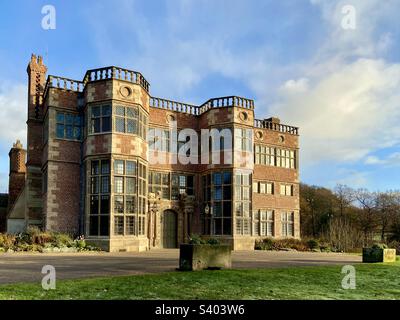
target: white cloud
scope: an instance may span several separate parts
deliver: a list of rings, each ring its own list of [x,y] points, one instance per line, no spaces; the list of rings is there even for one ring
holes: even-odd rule
[[[14,142],[18,139],[23,143],[24,147],[26,147],[26,127],[27,105],[27,89],[25,85],[19,84],[13,84],[6,82],[0,82],[0,159],[0,163],[2,164],[0,172],[0,192],[6,192],[8,188],[8,152]]]
[[[360,172],[360,171],[345,169],[343,168],[338,170],[337,174],[338,178],[330,182],[330,184],[333,188],[336,184],[341,184],[350,186],[353,188],[364,188],[368,185],[369,181],[369,173],[367,172]]]
[[[368,165],[379,165],[387,167],[400,166],[400,152],[395,152],[382,159],[376,156],[368,156],[365,161],[364,163]]]
[[[327,73],[324,77],[319,77],[314,86],[303,92],[282,94],[281,101],[269,109],[275,114],[279,114],[286,122],[298,124],[301,128],[301,139],[304,161],[309,164],[324,160],[347,161],[355,161],[365,156],[374,150],[395,145],[400,141],[400,129],[397,125],[400,121],[400,64],[389,64],[382,60],[360,59],[350,64],[344,64],[335,72]],[[320,66],[309,67],[313,69],[322,67]]]
[[[27,106],[27,86],[20,84],[13,84],[2,82],[0,82],[0,144],[7,149],[12,147],[12,143],[19,139],[26,148],[26,128]]]

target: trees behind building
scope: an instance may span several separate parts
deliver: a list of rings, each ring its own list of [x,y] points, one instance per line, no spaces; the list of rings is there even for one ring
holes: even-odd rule
[[[332,190],[320,187],[301,184],[300,189],[301,227],[302,238],[312,238],[324,240],[329,243],[331,247],[338,251],[352,251],[380,242],[399,247],[400,239],[400,191],[374,192],[363,189],[353,189],[344,185],[338,185]]]

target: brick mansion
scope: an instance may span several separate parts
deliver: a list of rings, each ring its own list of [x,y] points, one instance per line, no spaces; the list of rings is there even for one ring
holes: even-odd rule
[[[85,236],[86,240],[108,251],[140,251],[155,248],[174,248],[188,241],[193,234],[216,238],[237,250],[253,250],[256,239],[270,237],[300,237],[299,196],[299,143],[298,128],[282,124],[276,117],[260,120],[254,118],[254,100],[235,96],[212,98],[199,106],[155,97],[150,94],[150,85],[141,73],[117,67],[110,67],[88,70],[80,81],[49,75],[41,57],[32,55],[28,68],[27,146],[26,151],[18,140],[10,150],[10,167],[7,218],[7,233],[23,232],[29,225],[36,225],[45,230],[56,231]],[[168,155],[175,152],[170,146],[172,122],[176,124],[178,132],[187,128],[199,133],[205,129],[230,130],[233,134],[229,144],[234,151],[232,161],[220,163],[155,163],[150,160],[160,153]],[[152,128],[163,134],[148,135]],[[239,161],[243,157],[250,157],[251,163]],[[161,142],[161,149],[154,148],[155,142]],[[227,144],[226,138],[221,138],[220,144]]]

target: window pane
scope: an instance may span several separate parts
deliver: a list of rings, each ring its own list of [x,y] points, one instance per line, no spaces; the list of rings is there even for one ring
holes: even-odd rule
[[[57,138],[64,138],[64,125],[60,124],[57,124],[56,129],[56,134]]]
[[[132,161],[126,161],[126,174],[129,175],[135,175],[136,173],[136,162]]]
[[[102,160],[101,163],[101,173],[104,174],[109,174],[110,172],[110,165],[109,160]]]
[[[123,235],[124,233],[124,217],[122,216],[115,216],[114,219],[114,234],[117,235]]]
[[[109,187],[110,183],[109,176],[102,176],[101,179],[101,193],[109,193],[110,189]]]
[[[73,127],[71,125],[67,125],[66,128],[66,138],[69,139],[73,139]]]
[[[119,214],[123,214],[124,212],[124,200],[123,196],[115,196],[114,199],[114,213]]]
[[[127,176],[126,181],[126,193],[129,194],[135,194],[136,192],[136,178],[128,178]]]
[[[109,216],[100,216],[100,236],[108,236],[109,234]]]
[[[123,184],[124,180],[123,179],[125,178],[121,177],[114,177],[114,191],[117,193],[123,193],[124,189]]]
[[[193,184],[194,176],[189,175],[188,177],[187,175],[187,187],[189,188],[193,188]]]
[[[90,235],[96,236],[98,235],[99,217],[97,216],[91,216],[89,221],[90,231],[89,230]]]
[[[74,127],[73,138],[73,139],[80,140],[81,138],[81,128],[79,127]]]
[[[74,118],[74,125],[77,126],[82,126],[82,117],[78,115],[75,115]]]
[[[232,197],[232,188],[229,184],[229,186],[224,186],[223,189],[223,200],[230,200]]]
[[[175,174],[173,174],[172,177],[172,186],[178,186],[179,178],[179,176]]]
[[[92,132],[95,133],[99,133],[100,131],[100,118],[95,118],[97,119],[92,119]]]
[[[222,187],[220,186],[216,186],[214,190],[214,200],[222,200]]]
[[[108,196],[101,196],[101,202],[100,213],[103,214],[109,214],[110,212],[110,197]]]
[[[73,125],[74,120],[74,116],[70,114],[66,114],[65,119],[66,124],[69,125]]]
[[[58,123],[64,124],[64,114],[59,112],[57,112],[56,117],[57,124]]]
[[[215,185],[221,185],[222,183],[222,178],[221,173],[213,173],[214,186]]]
[[[102,116],[110,116],[111,114],[111,106],[107,105],[108,106],[102,106]]]
[[[123,175],[124,173],[124,161],[122,160],[115,160],[114,163],[114,174],[118,174]]]
[[[92,177],[91,180],[91,193],[93,194],[95,194],[99,193],[99,177]]]
[[[223,183],[226,184],[231,184],[232,180],[232,176],[230,172],[224,172],[223,175]]]
[[[126,234],[129,235],[134,235],[135,233],[135,216],[127,216],[126,219]]]
[[[230,230],[232,229],[231,224],[231,219],[228,219],[224,218],[223,221],[223,234],[226,235],[231,235],[232,231]]]
[[[127,117],[133,118],[137,118],[138,116],[138,110],[137,108],[127,107]]]
[[[115,110],[116,115],[123,116],[125,116],[125,107],[121,106],[117,106]]]
[[[100,212],[98,212],[99,206],[99,200],[98,196],[93,196],[91,197],[90,206],[90,214],[92,215],[96,215]]]
[[[232,209],[231,202],[223,202],[223,216],[226,217],[232,217],[232,211],[231,211]]]
[[[136,213],[136,197],[132,196],[126,196],[126,212],[127,214],[131,214]]]
[[[125,119],[123,118],[117,117],[115,120],[115,129],[117,132],[121,132],[124,133],[125,131]]]
[[[98,106],[93,106],[92,109],[92,117],[99,117],[100,115],[100,107]]]
[[[186,187],[186,176],[182,175],[180,175],[179,178],[179,186],[182,187]]]
[[[127,119],[127,128],[126,132],[128,133],[137,134],[137,125],[136,120],[131,119]]]
[[[222,219],[220,218],[216,219],[214,219],[214,234],[219,235],[223,234],[222,233]]]
[[[215,204],[214,202],[213,209],[213,216],[216,217],[222,217],[222,203],[220,202],[216,202]]]
[[[109,117],[103,117],[102,120],[102,132],[107,132],[111,131],[111,118]]]
[[[98,175],[99,173],[99,161],[92,161],[91,164],[91,174],[94,175]]]

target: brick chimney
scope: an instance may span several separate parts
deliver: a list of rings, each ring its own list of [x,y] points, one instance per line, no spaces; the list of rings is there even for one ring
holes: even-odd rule
[[[31,59],[27,67],[28,79],[28,107],[27,134],[27,166],[33,165],[34,166],[41,166],[41,155],[43,111],[43,96],[46,79],[47,67],[43,64],[43,57],[32,54]]]
[[[26,157],[26,150],[24,150],[21,143],[18,139],[13,145],[9,153],[10,162],[9,183],[9,193],[8,210],[10,210],[24,187],[25,183],[26,169],[25,163]]]

